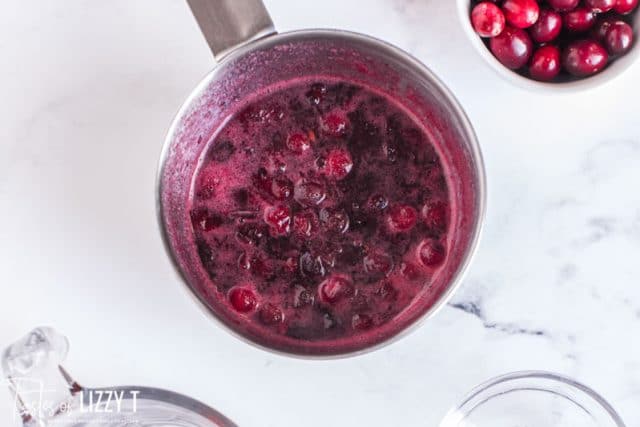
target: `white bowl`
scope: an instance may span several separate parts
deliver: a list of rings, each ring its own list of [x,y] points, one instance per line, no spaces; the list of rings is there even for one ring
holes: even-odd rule
[[[558,91],[575,92],[589,89],[600,85],[615,78],[628,68],[637,58],[640,54],[640,50],[637,30],[640,26],[640,12],[636,11],[633,15],[634,43],[630,51],[625,55],[613,61],[601,72],[593,76],[583,79],[565,82],[540,82],[521,75],[507,68],[498,61],[473,28],[470,17],[471,5],[471,0],[456,0],[459,17],[464,31],[477,52],[483,57],[487,64],[506,80],[525,89],[536,91]]]

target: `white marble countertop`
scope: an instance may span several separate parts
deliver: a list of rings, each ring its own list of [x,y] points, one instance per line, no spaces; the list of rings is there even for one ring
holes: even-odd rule
[[[636,102],[640,97],[640,63],[603,87],[581,94],[550,96],[525,92],[500,79],[473,50],[460,29],[453,1],[425,0],[265,0],[279,30],[313,27],[337,27],[373,34],[410,51],[432,68],[456,94],[476,128],[485,155],[490,193],[485,231],[479,252],[463,286],[450,305],[408,337],[375,353],[339,361],[302,361],[269,354],[242,343],[209,321],[197,308],[176,277],[162,247],[154,214],[154,177],[159,151],[170,121],[187,94],[215,63],[183,0],[65,0],[6,2],[0,15],[0,283],[0,346],[4,346],[38,325],[52,325],[70,337],[72,349],[65,367],[82,383],[91,385],[138,384],[168,388],[207,402],[243,426],[435,426],[445,413],[470,387],[497,374],[524,369],[546,369],[570,375],[594,387],[610,400],[630,427],[640,425],[640,124]],[[10,426],[9,395],[0,393],[0,420]]]

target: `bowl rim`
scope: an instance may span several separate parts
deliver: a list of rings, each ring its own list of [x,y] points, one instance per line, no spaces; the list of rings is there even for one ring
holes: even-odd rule
[[[476,409],[495,397],[503,396],[511,391],[527,391],[552,392],[558,396],[566,398],[586,411],[586,409],[563,394],[550,388],[545,388],[544,383],[555,384],[578,393],[579,395],[587,397],[607,414],[615,427],[626,427],[619,414],[605,398],[593,389],[565,375],[541,370],[526,370],[513,372],[495,377],[480,384],[467,393],[460,403],[453,407],[442,420],[438,427],[455,427]],[[515,388],[511,390],[501,391],[495,389],[505,384],[512,383],[516,384],[522,380],[531,380],[541,383],[535,387]]]
[[[574,93],[599,87],[617,78],[633,65],[640,54],[640,50],[638,38],[638,31],[634,29],[634,41],[630,51],[623,56],[608,64],[604,70],[590,77],[578,80],[566,82],[542,82],[521,75],[507,68],[498,61],[484,43],[482,38],[474,31],[470,18],[471,0],[456,0],[458,17],[463,30],[475,50],[484,60],[486,64],[505,80],[512,84],[529,91],[551,93]],[[640,8],[634,12],[633,20],[636,28],[640,27]]]
[[[347,358],[369,353],[391,344],[418,329],[422,323],[442,309],[460,287],[478,250],[485,222],[487,201],[487,183],[486,168],[477,136],[469,118],[456,97],[437,75],[422,62],[406,51],[385,41],[369,35],[340,29],[305,29],[273,34],[239,47],[223,58],[198,84],[189,94],[174,117],[168,130],[161,151],[156,175],[155,190],[156,218],[164,248],[183,286],[208,318],[241,341],[265,351],[283,356],[309,360],[326,360]],[[164,208],[161,195],[163,194],[163,177],[166,163],[171,154],[170,149],[182,119],[188,112],[197,98],[205,91],[211,81],[216,78],[223,66],[235,59],[272,44],[302,39],[306,37],[334,37],[362,42],[390,52],[402,58],[425,78],[429,79],[446,99],[460,122],[463,131],[467,138],[477,177],[477,196],[476,221],[467,251],[451,281],[435,303],[410,324],[385,340],[365,348],[334,354],[311,354],[291,352],[266,346],[251,339],[234,330],[214,314],[207,306],[204,300],[189,283],[180,266],[172,248],[167,230],[164,223]]]

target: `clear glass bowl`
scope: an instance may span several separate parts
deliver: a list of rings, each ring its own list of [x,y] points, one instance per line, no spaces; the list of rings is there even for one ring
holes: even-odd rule
[[[553,373],[534,371],[523,371],[509,374],[495,378],[473,389],[457,407],[453,408],[441,423],[439,427],[626,427],[621,418],[607,401],[592,389],[569,378]]]
[[[4,350],[1,360],[2,370],[11,391],[15,405],[14,418],[16,426],[23,427],[235,427],[234,423],[212,408],[187,396],[161,389],[132,386],[118,386],[102,388],[92,388],[84,387],[74,380],[61,365],[66,357],[69,347],[67,338],[50,328],[40,327]]]

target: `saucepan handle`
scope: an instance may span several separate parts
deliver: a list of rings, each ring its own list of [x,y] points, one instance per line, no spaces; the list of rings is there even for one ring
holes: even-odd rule
[[[275,33],[275,28],[267,10],[261,0],[186,0],[213,54],[218,61],[239,46]]]

